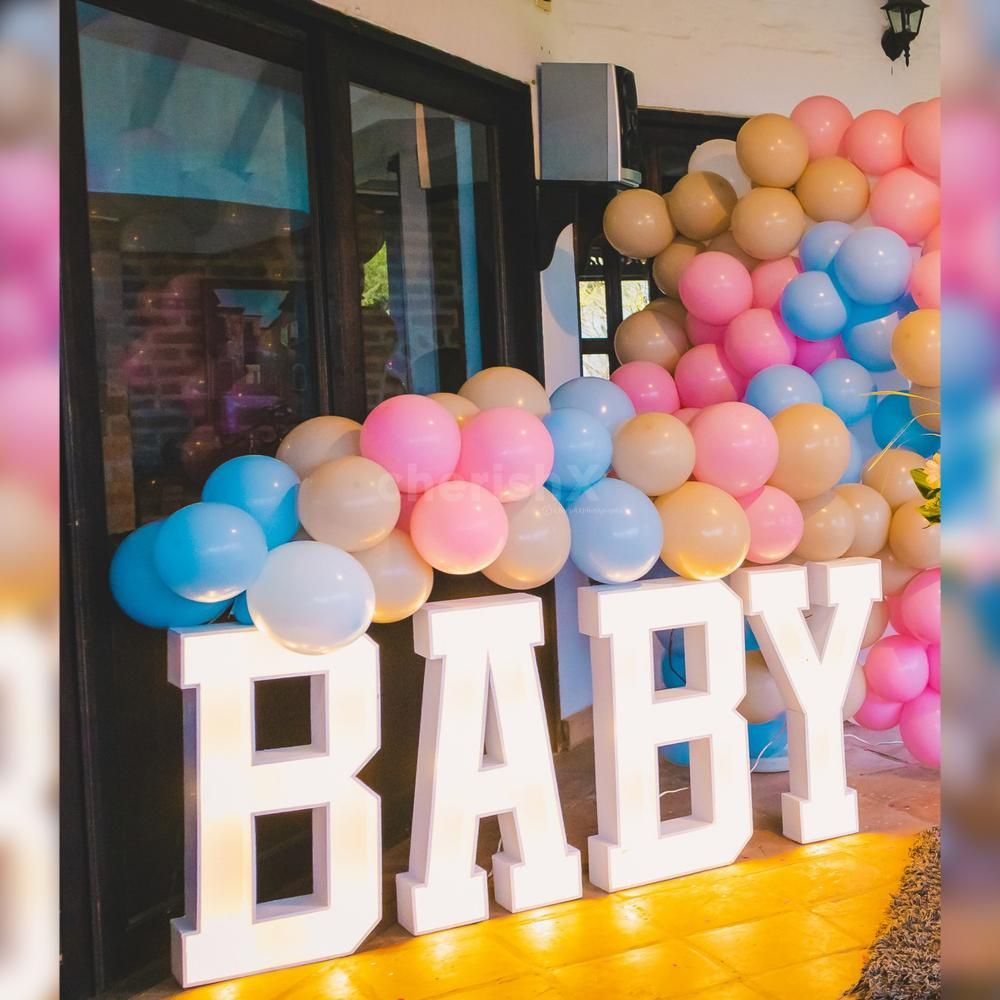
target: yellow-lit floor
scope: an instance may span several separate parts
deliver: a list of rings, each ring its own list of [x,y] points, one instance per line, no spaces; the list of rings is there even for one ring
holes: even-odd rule
[[[363,951],[354,956],[179,993],[167,984],[141,995],[144,1000],[181,996],[186,1000],[420,1000],[443,997],[477,1000],[558,1000],[562,998],[697,998],[701,1000],[834,1000],[853,983],[906,862],[908,849],[917,831],[937,821],[937,775],[919,767],[900,749],[869,748],[857,743],[847,752],[852,784],[860,792],[862,834],[811,846],[797,846],[778,835],[780,791],[787,789],[787,774],[754,774],[756,831],[740,862],[727,868],[609,895],[585,883],[585,899],[518,915],[497,915],[481,924],[413,939],[387,922]],[[588,789],[585,747],[558,759],[570,840],[578,845],[593,824],[592,780]],[[667,766],[664,781],[675,780],[687,773]],[[887,738],[853,730],[873,742]],[[670,810],[685,811],[684,802],[671,802]]]

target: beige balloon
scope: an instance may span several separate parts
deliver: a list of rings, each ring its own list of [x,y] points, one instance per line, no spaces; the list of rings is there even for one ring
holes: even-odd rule
[[[793,405],[778,413],[772,420],[779,442],[778,462],[769,482],[799,501],[811,499],[832,489],[848,468],[851,450],[850,435],[842,420],[831,410],[819,404],[804,403]]]
[[[738,199],[732,186],[722,175],[705,171],[694,171],[686,174],[679,179],[668,194],[663,196],[669,207],[671,217],[678,231],[690,240],[705,241],[729,229],[731,216]]]
[[[663,543],[661,556],[665,564],[677,574],[688,579],[718,579],[729,575],[743,563],[750,545],[750,527],[745,512],[735,499],[717,487],[704,483],[689,481],[671,493],[659,497],[655,502],[663,527]]]
[[[551,409],[547,393],[541,383],[526,372],[507,366],[495,366],[481,371],[470,377],[459,390],[458,394],[469,400],[481,410],[503,407],[514,407],[523,409],[539,417],[546,415]]]
[[[904,503],[920,496],[919,491],[911,476],[911,470],[923,467],[924,460],[919,454],[908,449],[896,448],[889,448],[872,456],[865,465],[862,471],[862,482],[879,492],[886,500],[891,508],[895,509]]]
[[[479,407],[469,399],[455,393],[445,392],[430,393],[429,398],[439,403],[453,416],[460,427],[469,419],[480,412]]]
[[[695,462],[695,444],[689,428],[675,416],[663,413],[652,412],[639,415],[622,424],[614,439],[612,465],[618,477],[649,496],[659,496],[677,489],[690,478]]]
[[[547,489],[541,488],[526,499],[505,504],[504,511],[508,520],[508,538],[500,557],[481,572],[493,582],[511,590],[527,590],[541,586],[554,578],[566,562],[570,552],[571,536],[569,519],[563,507]]]
[[[918,574],[919,570],[900,561],[888,546],[877,555],[882,564],[882,588],[884,597],[893,596],[902,593],[908,583]]]
[[[700,243],[682,236],[677,238],[654,258],[652,266],[652,278],[661,292],[675,299],[679,299],[679,281],[687,265],[706,248]]]
[[[746,655],[746,695],[737,710],[749,724],[759,724],[771,721],[786,709],[778,687],[768,668],[762,653],[758,651],[748,651]]]
[[[684,326],[662,312],[643,309],[630,315],[619,325],[614,338],[614,349],[619,361],[623,364],[634,361],[644,361],[654,363],[673,373],[681,356],[688,350],[690,346]]]
[[[385,539],[393,529],[398,519],[401,506],[400,493],[394,480],[383,467],[366,458],[351,456],[323,464],[303,481],[299,489],[298,510],[300,522],[312,538],[354,553],[373,547]]]
[[[420,557],[408,534],[399,530],[393,530],[384,540],[370,548],[356,553],[355,557],[369,574],[375,591],[375,610],[373,621],[377,623],[388,623],[401,621],[413,615],[428,599],[433,588],[434,578],[433,568]]]
[[[941,429],[941,392],[940,387],[929,387],[913,383],[910,388],[910,405],[911,413],[920,425],[933,432],[940,433]]]
[[[777,188],[789,188],[799,180],[809,161],[808,141],[805,134],[799,126],[789,118],[776,114],[763,114],[752,117],[740,128],[736,141],[736,151],[741,167],[755,184]]]
[[[687,316],[687,310],[679,300],[668,296],[664,296],[650,301],[643,311],[654,312],[664,314],[683,327]]]
[[[887,601],[883,600],[873,603],[861,644],[862,649],[868,648],[883,636],[889,624],[889,609]]]
[[[868,181],[863,172],[846,158],[834,156],[819,159],[809,164],[796,185],[795,193],[807,215],[816,222],[829,221],[853,222],[862,216],[867,208],[870,190]]]
[[[837,486],[835,492],[848,503],[852,511],[854,526],[854,540],[844,554],[849,557],[874,557],[887,543],[889,526],[892,513],[888,503],[880,493],[871,487],[861,484],[852,483]]]
[[[923,503],[922,498],[905,502],[893,514],[889,532],[889,546],[898,560],[919,570],[931,569],[940,566],[940,523],[929,524],[918,509]]]
[[[851,719],[860,709],[864,702],[867,692],[867,686],[862,665],[858,664],[854,668],[849,683],[842,710],[842,716],[845,721]]]
[[[725,253],[737,259],[751,272],[760,264],[760,260],[751,256],[737,243],[731,231],[727,231],[713,238],[705,248],[709,251]]]
[[[637,259],[645,259],[655,257],[674,239],[675,231],[666,203],[662,197],[653,191],[638,188],[620,192],[614,196],[605,209],[603,220],[603,228],[605,236],[614,249],[624,256]]]
[[[820,561],[837,559],[844,555],[852,544],[855,532],[853,511],[847,501],[834,491],[828,491],[820,496],[799,502],[804,522],[803,535],[794,553],[807,561]]]
[[[912,382],[923,386],[938,387],[941,383],[941,366],[940,323],[941,313],[939,309],[919,309],[902,318],[893,331],[891,347],[892,359],[903,376]]]
[[[740,200],[732,214],[732,233],[737,243],[746,253],[759,260],[772,260],[788,256],[799,245],[806,228],[806,216],[797,198],[789,191],[773,187],[757,187]]]
[[[360,455],[360,439],[361,425],[355,421],[341,416],[327,415],[312,418],[301,423],[285,436],[278,448],[276,457],[287,464],[304,480],[323,464],[343,457]]]

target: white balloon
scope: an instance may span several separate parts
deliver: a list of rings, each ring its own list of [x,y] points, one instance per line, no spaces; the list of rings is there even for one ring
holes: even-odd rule
[[[690,158],[687,172],[704,171],[713,172],[722,176],[732,185],[738,197],[742,197],[751,190],[751,182],[740,165],[736,155],[736,141],[718,138],[709,140],[697,146]]]

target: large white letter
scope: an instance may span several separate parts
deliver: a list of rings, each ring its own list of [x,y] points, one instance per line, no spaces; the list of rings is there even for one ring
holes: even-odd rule
[[[533,647],[544,641],[540,599],[522,594],[429,604],[414,616],[415,649],[426,661],[409,870],[397,876],[398,920],[410,933],[421,934],[488,918],[487,874],[475,863],[479,818],[499,814],[503,850],[492,857],[496,902],[514,912],[577,898],[583,893],[580,854],[566,840]]]
[[[598,835],[589,838],[589,880],[608,892],[675,877],[734,862],[753,832],[746,721],[735,711],[745,694],[745,664],[741,602],[723,583],[668,580],[625,586],[580,588],[580,627],[591,639],[593,682]],[[657,746],[690,740],[691,816],[661,822]],[[655,691],[652,646],[654,630],[701,626],[685,632],[686,688]]]
[[[881,599],[880,562],[871,559],[851,558],[827,563],[812,563],[805,567],[791,565],[740,570],[731,577],[732,587],[741,595],[750,624],[787,707],[790,766],[790,792],[782,795],[783,835],[803,844],[854,833],[859,829],[857,792],[847,787],[842,710],[873,602]],[[812,604],[812,614],[808,626],[802,614]]]
[[[172,631],[169,638],[169,678],[184,691],[186,916],[172,922],[173,974],[184,987],[347,954],[358,947],[381,917],[381,838],[379,797],[354,776],[379,747],[379,684],[377,647],[366,635],[334,653],[308,657],[286,649],[251,628],[212,626]],[[255,821],[257,815],[312,809],[313,890],[310,895],[257,903]],[[254,682],[291,676],[311,677],[311,744],[292,748],[256,750]]]

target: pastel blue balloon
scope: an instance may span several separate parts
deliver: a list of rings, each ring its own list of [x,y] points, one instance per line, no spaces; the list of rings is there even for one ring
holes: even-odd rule
[[[881,397],[876,407],[872,420],[872,431],[876,442],[880,448],[905,448],[914,451],[928,458],[940,449],[940,436],[925,429],[914,419],[907,396],[893,394]]]
[[[855,423],[874,411],[877,402],[875,382],[870,373],[856,361],[843,358],[835,358],[817,367],[812,375],[821,391],[824,405],[833,410],[848,425]]]
[[[979,302],[965,298],[950,297],[943,303],[943,312],[947,322],[949,333],[946,349],[942,351],[942,390],[944,405],[950,418],[957,413],[964,413],[992,394],[997,376],[1000,371],[1000,341],[997,337],[992,316]]]
[[[886,372],[895,369],[895,364],[891,355],[891,344],[893,332],[903,314],[899,301],[889,305],[867,306],[852,302],[849,308],[848,322],[842,335],[842,340],[850,358],[872,372]]]
[[[184,507],[166,519],[156,540],[153,561],[162,580],[172,590],[192,601],[211,602],[233,599],[255,581],[267,557],[267,545],[263,530],[253,517],[238,507],[226,504],[201,502]]]
[[[248,512],[262,527],[269,549],[292,540],[299,527],[297,504],[299,477],[287,464],[277,459],[262,455],[245,455],[226,461],[211,473],[202,491],[202,500],[206,502],[229,504]]]
[[[802,339],[814,342],[833,338],[842,331],[847,321],[847,308],[829,274],[821,271],[806,271],[791,280],[782,293],[780,304],[781,315],[789,329]]]
[[[218,617],[229,605],[229,600],[221,600],[210,603],[196,602],[182,597],[166,586],[156,570],[154,560],[154,550],[164,522],[156,521],[145,525],[132,532],[121,542],[112,559],[110,570],[110,588],[113,596],[125,614],[141,624],[154,628],[188,627],[208,623]]]
[[[847,223],[835,221],[826,221],[818,224],[807,232],[800,243],[799,250],[800,261],[805,271],[827,271],[832,265],[835,257],[844,241],[854,232],[854,228]]]
[[[613,447],[611,436],[604,424],[596,417],[585,411],[573,408],[561,408],[550,412],[542,418],[553,442],[554,460],[552,471],[545,485],[557,495],[581,492],[595,483],[607,473],[611,463]]]
[[[592,579],[605,584],[632,582],[646,574],[659,557],[662,545],[662,523],[653,502],[635,487],[617,479],[602,479],[579,496],[567,509],[571,530],[571,559],[582,572]]]
[[[838,481],[837,485],[853,483],[860,483],[864,461],[864,453],[861,444],[853,432],[849,432],[850,438],[850,458],[847,468],[842,476]]]
[[[770,418],[790,406],[802,403],[822,404],[822,393],[814,378],[802,369],[792,365],[775,365],[758,372],[750,381],[743,400],[764,413]]]
[[[568,381],[555,390],[550,397],[552,410],[570,408],[582,410],[599,419],[613,437],[622,424],[636,415],[634,407],[626,393],[615,384],[606,379],[590,376],[581,376]]]
[[[786,720],[786,713],[783,712],[774,719],[767,722],[748,726],[748,749],[751,763],[760,758],[759,770],[788,769],[784,762],[788,755],[788,736]],[[780,768],[769,768],[765,763],[766,761],[783,762]]]
[[[236,621],[240,624],[249,626],[253,624],[248,607],[246,591],[236,597],[231,612]]]
[[[892,303],[903,296],[907,289],[913,258],[909,247],[900,235],[884,227],[869,227],[856,231],[845,240],[834,260],[834,273],[847,295],[858,303],[872,305]]]

